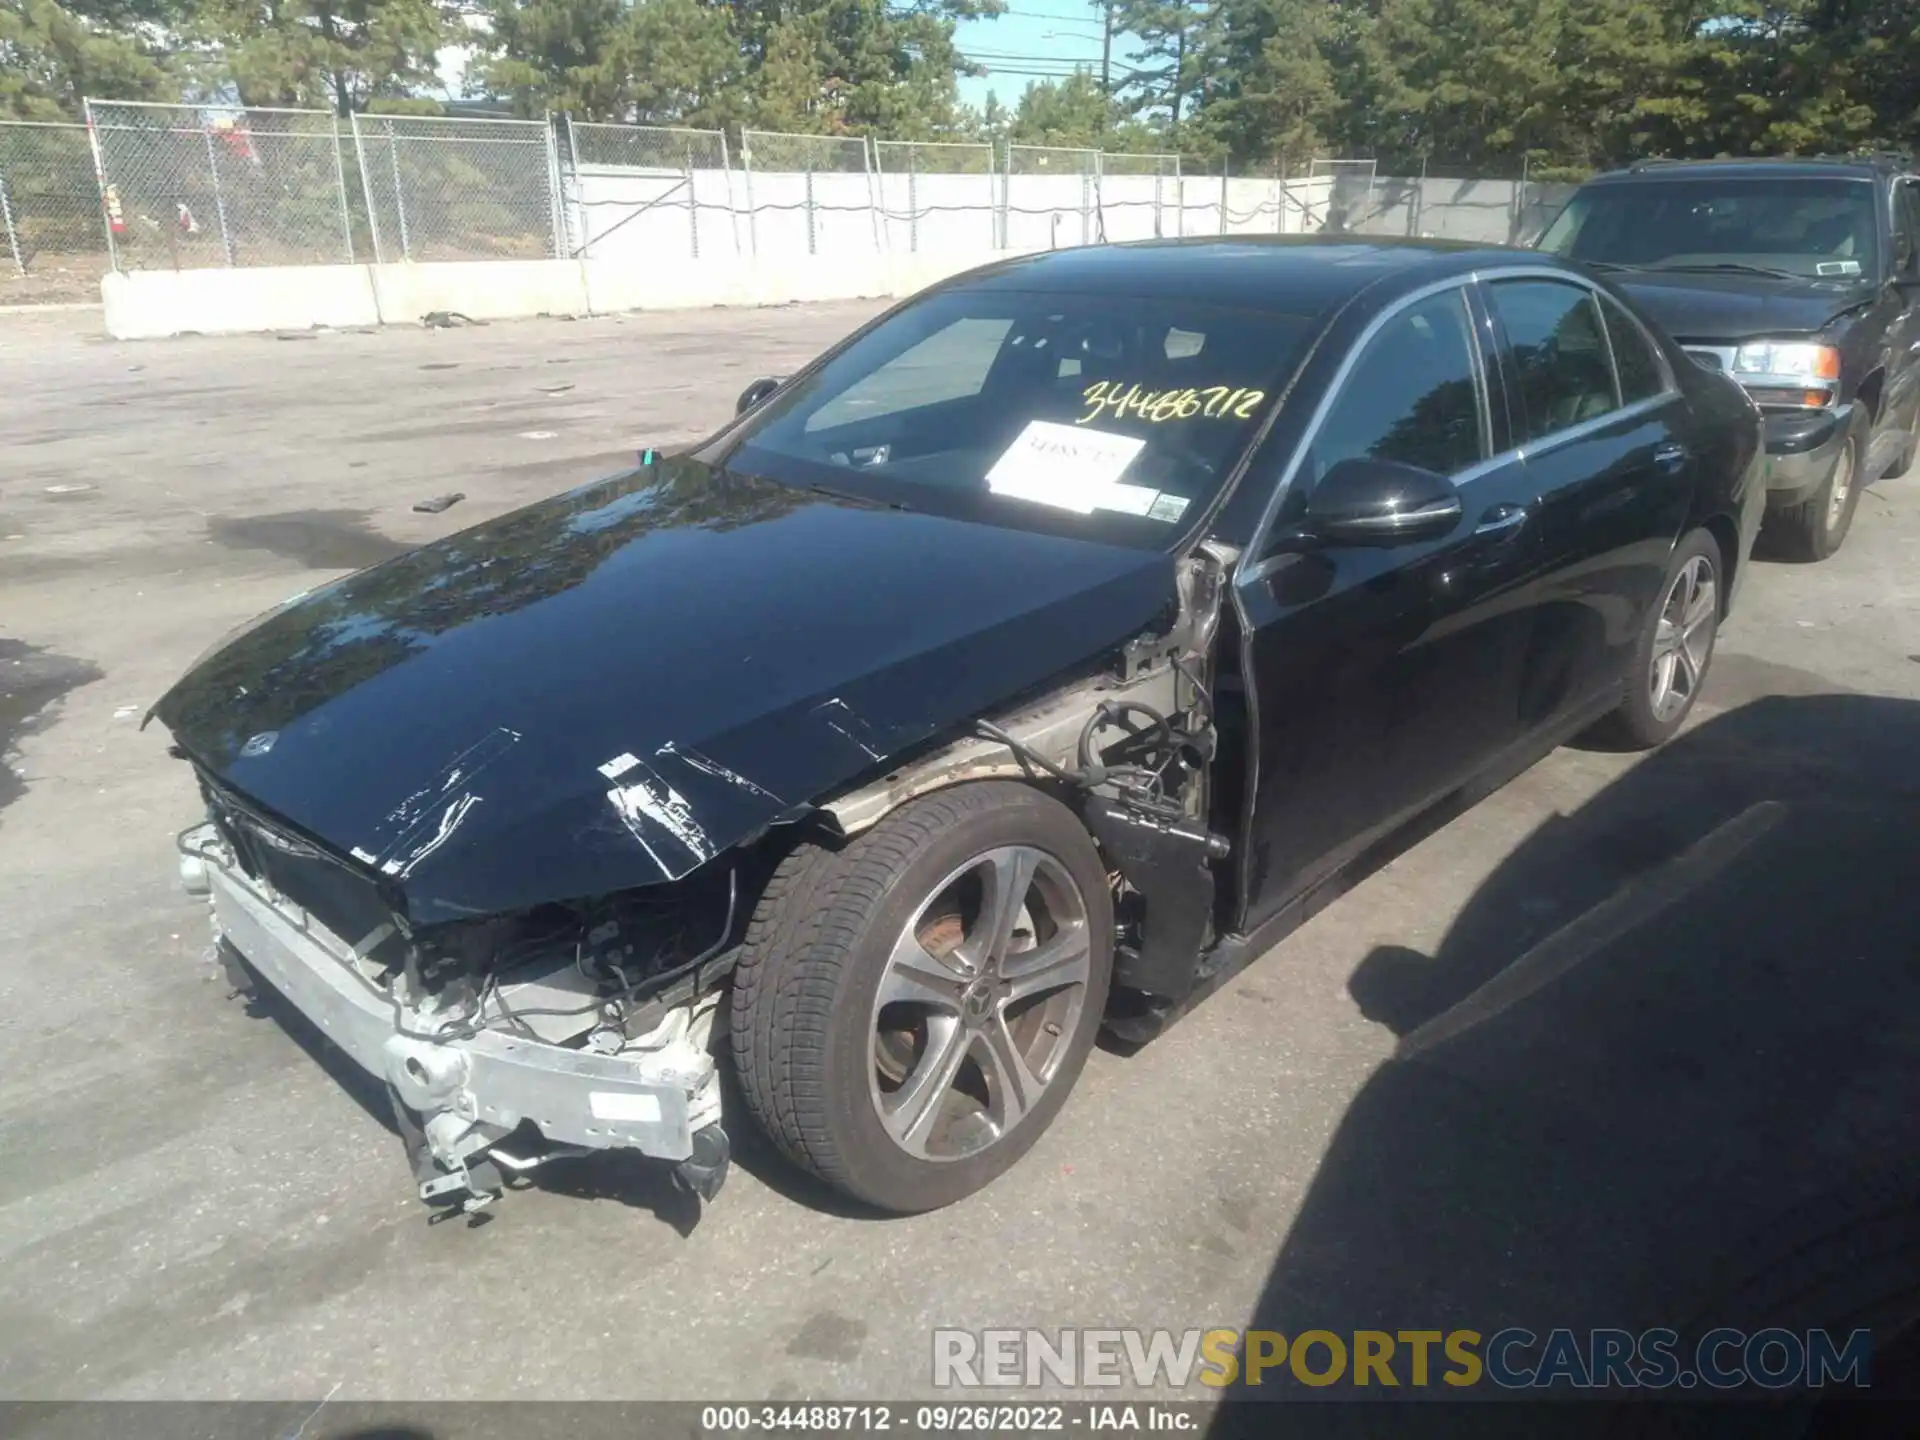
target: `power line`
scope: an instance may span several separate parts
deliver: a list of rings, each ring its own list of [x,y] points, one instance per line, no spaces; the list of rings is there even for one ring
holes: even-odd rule
[[[1008,61],[1031,61],[1056,64],[1079,64],[1090,65],[1094,62],[1091,56],[1077,60],[1043,52],[1028,52],[969,47],[961,52],[968,58],[978,58]]]
[[[1107,7],[1101,4],[1090,3],[1084,11],[1066,13],[1048,10],[1032,10],[1010,6],[1003,14],[1011,17],[1079,21],[1090,21],[1097,24],[1101,14]]]

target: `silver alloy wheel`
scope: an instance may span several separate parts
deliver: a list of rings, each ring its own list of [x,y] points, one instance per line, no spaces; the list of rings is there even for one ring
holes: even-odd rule
[[[1664,724],[1682,712],[1698,692],[1712,649],[1718,617],[1717,583],[1712,563],[1704,554],[1690,557],[1675,577],[1662,604],[1655,634],[1649,683],[1651,708],[1655,719]]]
[[[1031,847],[1008,845],[978,855],[943,879],[920,906],[894,945],[875,998],[868,1072],[871,1098],[883,1126],[898,1146],[918,1159],[949,1162],[978,1153],[1008,1134],[1034,1107],[1065,1061],[1085,1003],[1092,967],[1087,905],[1074,879],[1056,857]]]
[[[1843,516],[1854,477],[1853,445],[1849,443],[1842,446],[1832,477],[1829,501],[1825,515],[1825,526],[1830,531],[1838,526]]]

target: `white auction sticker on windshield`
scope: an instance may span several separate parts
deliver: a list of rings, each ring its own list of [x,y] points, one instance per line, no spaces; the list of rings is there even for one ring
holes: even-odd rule
[[[1045,421],[1031,421],[985,475],[991,492],[1090,515],[1096,508],[1142,513],[1137,507],[1143,495],[1150,506],[1152,490],[1119,484],[1119,478],[1145,444],[1143,439]]]

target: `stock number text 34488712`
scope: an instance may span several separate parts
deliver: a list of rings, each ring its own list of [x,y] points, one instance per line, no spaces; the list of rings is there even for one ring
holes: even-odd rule
[[[1262,390],[1216,386],[1155,391],[1143,390],[1137,383],[1125,385],[1118,381],[1098,381],[1084,388],[1083,399],[1089,410],[1075,422],[1084,425],[1106,415],[1118,418],[1136,417],[1154,424],[1197,418],[1220,419],[1251,419],[1265,396]]]

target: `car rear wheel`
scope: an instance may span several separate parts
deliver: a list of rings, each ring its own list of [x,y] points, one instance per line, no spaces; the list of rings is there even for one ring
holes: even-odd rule
[[[1799,558],[1815,561],[1825,560],[1838,551],[1852,523],[1861,488],[1867,477],[1863,474],[1866,445],[1862,427],[1854,427],[1825,483],[1807,500],[1772,517],[1770,523]]]
[[[1659,746],[1679,730],[1696,701],[1711,662],[1724,594],[1719,546],[1707,530],[1697,530],[1684,537],[1672,554],[1658,602],[1649,615],[1638,642],[1623,701],[1605,723],[1615,739],[1635,749]]]
[[[1025,1154],[1056,1115],[1084,1065],[1106,1002],[1114,924],[1106,870],[1081,823],[1058,801],[1023,784],[987,782],[954,787],[906,804],[841,849],[805,843],[780,865],[757,908],[734,973],[730,1025],[735,1066],[748,1107],[781,1151],[796,1163],[852,1196],[887,1210],[912,1213],[950,1204],[995,1179]]]

